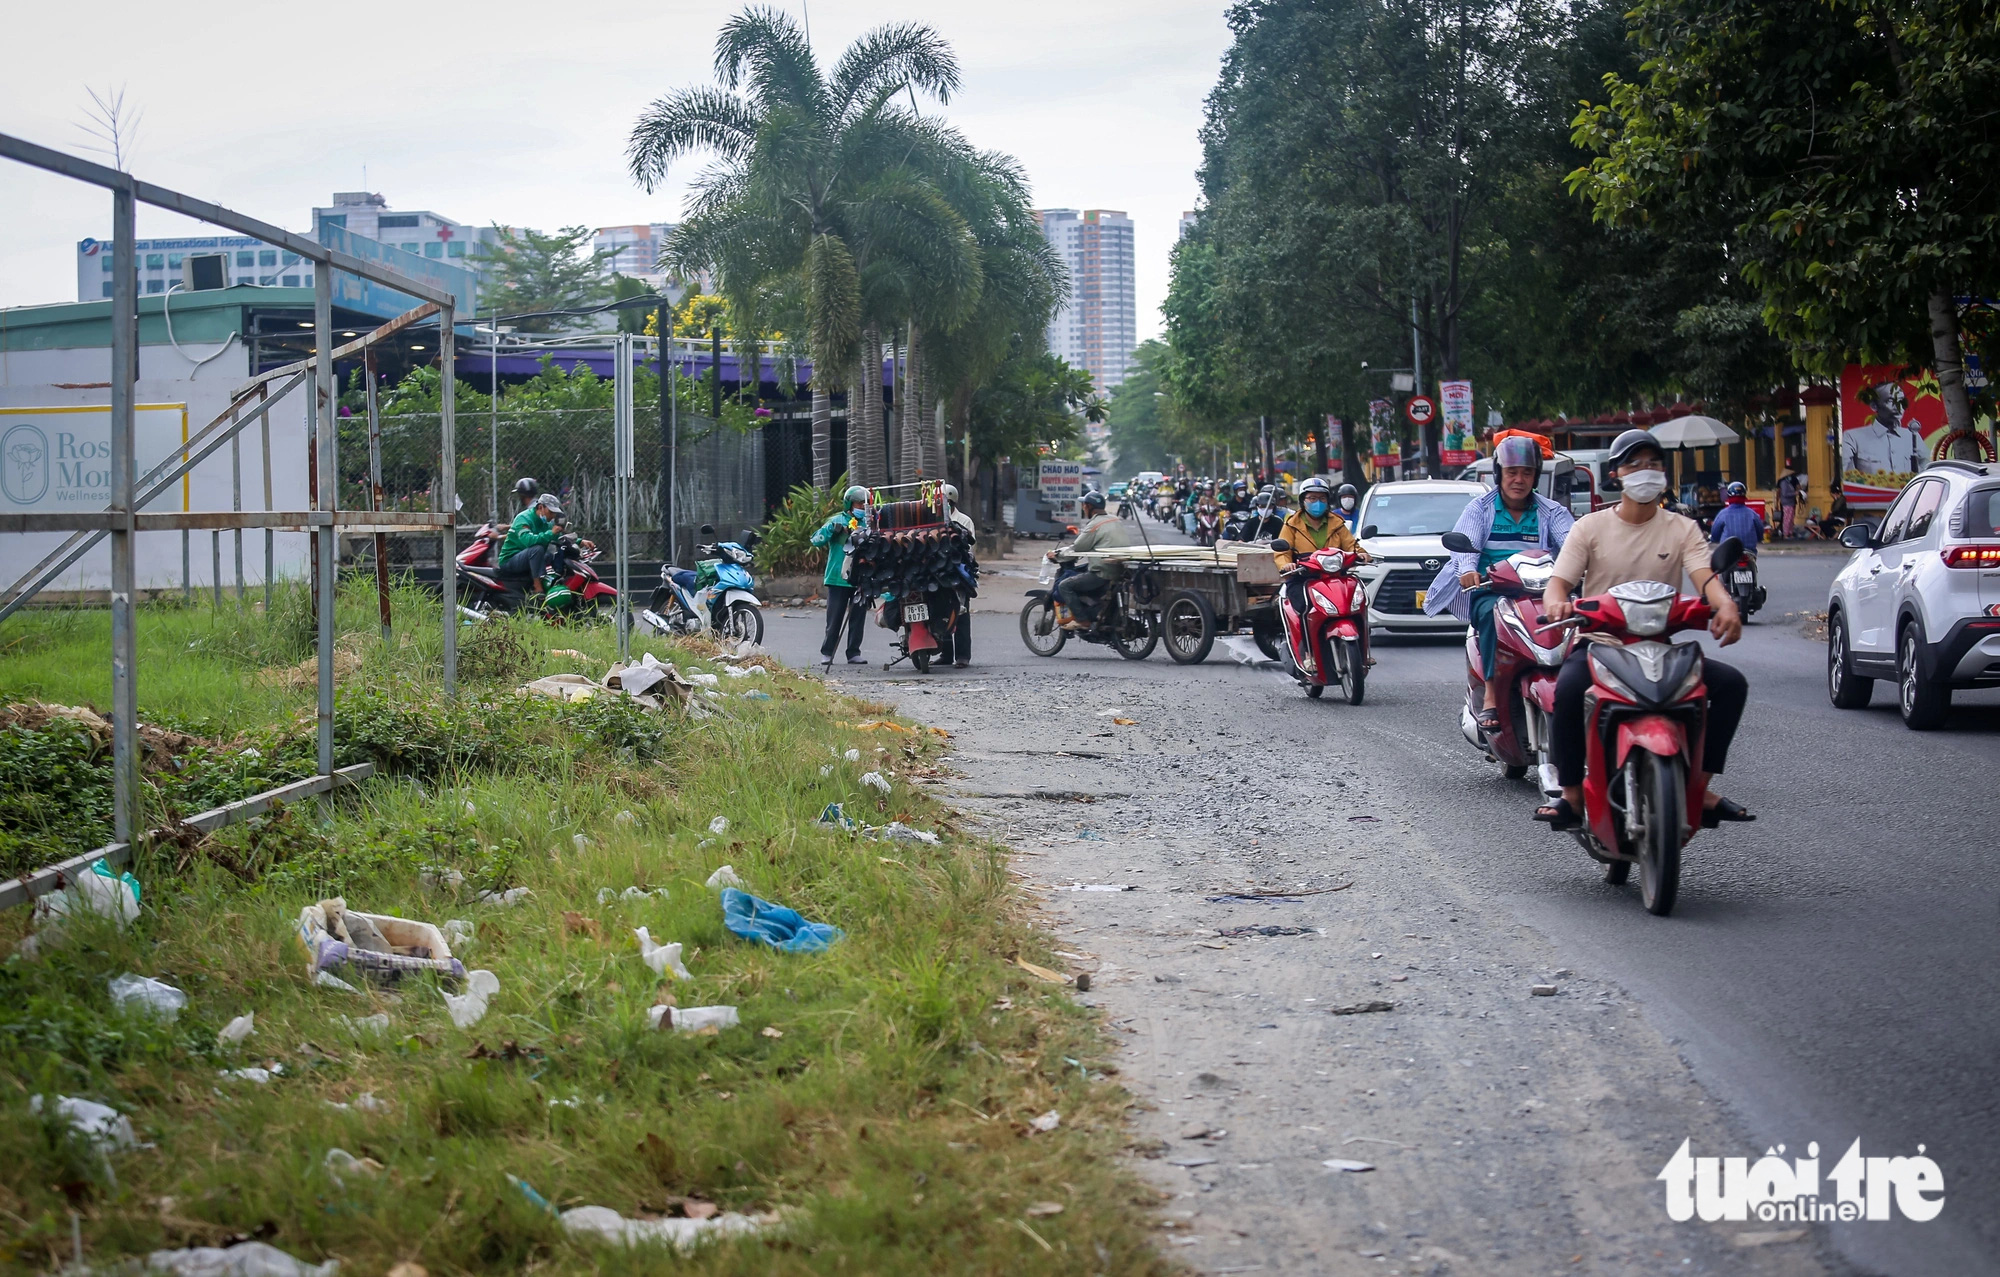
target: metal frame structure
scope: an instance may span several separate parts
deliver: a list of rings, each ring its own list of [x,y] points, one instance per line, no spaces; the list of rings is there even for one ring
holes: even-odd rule
[[[373,768],[333,768],[334,609],[339,531],[439,533],[447,566],[456,555],[454,377],[455,296],[448,291],[213,203],[194,198],[56,150],[0,133],[0,157],[104,188],[112,193],[113,278],[110,388],[112,501],[99,513],[15,514],[0,516],[0,531],[78,533],[17,584],[0,617],[13,611],[106,535],[111,541],[112,699],[115,840],[108,846],[0,885],[0,908],[56,890],[94,862],[122,863],[143,835],[136,704],[135,537],[140,531],[278,529],[312,532],[318,657],[317,775],[195,817],[207,829],[240,821],[279,802],[327,792],[360,779]],[[232,396],[232,406],[187,441],[185,449],[143,477],[135,475],[135,399],[139,355],[135,242],[137,205],[142,202],[262,240],[315,263],[314,348],[309,359],[255,376]],[[441,330],[440,480],[431,514],[339,510],[334,359],[364,352],[378,341],[435,313]],[[141,514],[141,507],[255,421],[264,423],[268,472],[268,412],[280,397],[304,383],[311,423],[309,459],[325,480],[314,487],[312,510]],[[332,274],[342,270],[421,300],[424,304],[336,351],[333,345]],[[457,603],[448,579],[442,593],[443,677],[447,696],[456,695]]]

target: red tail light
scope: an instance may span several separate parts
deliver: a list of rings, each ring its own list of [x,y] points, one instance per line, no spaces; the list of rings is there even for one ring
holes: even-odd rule
[[[1954,568],[2000,568],[2000,545],[1961,545],[1944,551],[1942,556],[1946,566]]]

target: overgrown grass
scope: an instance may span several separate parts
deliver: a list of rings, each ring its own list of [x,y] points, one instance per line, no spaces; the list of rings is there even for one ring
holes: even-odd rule
[[[49,1269],[68,1259],[72,1208],[92,1261],[255,1235],[304,1258],[340,1257],[355,1275],[414,1259],[435,1272],[1142,1272],[1162,1269],[1143,1233],[1150,1194],[1118,1169],[1123,1093],[1103,1079],[1103,1047],[1085,1013],[1007,959],[1062,965],[1014,912],[997,850],[965,837],[910,780],[935,767],[936,738],[850,726],[881,714],[786,673],[727,680],[717,716],[699,721],[514,697],[520,678],[558,669],[603,673],[613,636],[520,623],[481,657],[459,703],[442,701],[426,654],[436,615],[408,601],[391,644],[374,639],[371,599],[344,599],[339,617],[358,661],[339,715],[343,753],[375,758],[388,773],[323,808],[307,803],[194,846],[160,845],[138,860],[145,911],[127,930],[86,918],[42,958],[0,961],[0,1263]],[[309,731],[310,689],[266,685],[258,672],[300,658],[263,618],[142,613],[141,716],[204,726],[212,738]],[[353,995],[313,986],[291,927],[301,907],[331,893],[366,911],[476,923],[466,962],[496,972],[502,988],[482,1023],[460,1031],[428,980]],[[632,1215],[672,1213],[691,1198],[783,1219],[764,1233],[681,1256],[648,1247],[625,1252],[568,1236],[510,1177],[562,1207],[593,1202]],[[65,702],[108,701],[106,633],[92,616],[32,616],[0,633],[0,689]],[[704,879],[728,862],[758,894],[845,928],[847,937],[821,956],[786,956],[730,937]],[[29,1095],[59,1093],[113,1104],[157,1147],[101,1157],[28,1108]],[[113,1012],[106,984],[127,970],[169,980],[191,1004],[171,1026]],[[645,1012],[661,998],[740,1007],[742,1027],[699,1038],[649,1029]],[[895,817],[946,834],[941,845],[873,843],[813,822],[833,800],[879,824]],[[658,978],[641,962],[632,927],[686,944],[691,982]],[[336,1178],[323,1165],[329,1147],[381,1162],[382,1171]],[[240,1049],[217,1046],[217,1029],[253,1009],[258,1031]],[[276,1062],[286,1071],[267,1086],[218,1077],[218,1070]],[[533,893],[512,909],[475,903],[475,892],[516,886]],[[464,885],[441,893],[420,885],[424,867],[457,868]],[[28,925],[22,909],[0,916],[0,943],[11,947]],[[895,774],[886,798],[858,784],[868,769]],[[1053,1108],[1062,1125],[1042,1134],[1026,1121]],[[387,1014],[380,1036],[342,1020]],[[364,1092],[389,1102],[381,1113],[351,1107]],[[712,668],[654,643],[662,658]],[[629,885],[669,892],[627,900]]]

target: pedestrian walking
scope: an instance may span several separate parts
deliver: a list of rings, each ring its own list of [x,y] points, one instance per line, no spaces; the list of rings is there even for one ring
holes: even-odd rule
[[[852,534],[866,527],[870,494],[866,487],[855,485],[846,489],[843,498],[843,511],[830,516],[809,540],[812,546],[827,550],[827,565],[823,580],[827,595],[827,624],[821,655],[829,665],[839,647],[843,628],[847,630],[846,659],[848,664],[867,664],[860,652],[866,614],[866,599],[857,595],[857,589],[850,581],[849,558]]]
[[[1793,539],[1797,509],[1804,480],[1795,469],[1788,469],[1777,485],[1777,494],[1780,507],[1782,538],[1786,540]]]

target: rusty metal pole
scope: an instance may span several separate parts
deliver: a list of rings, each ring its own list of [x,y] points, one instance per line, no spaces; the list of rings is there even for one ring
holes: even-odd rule
[[[455,405],[455,306],[445,303],[440,312],[440,352],[441,415],[440,424],[440,484],[437,508],[451,517],[441,534],[440,586],[443,624],[443,680],[446,697],[455,697],[457,670],[457,609],[455,571],[457,547]]]
[[[318,433],[317,478],[314,509],[328,520],[314,529],[313,538],[317,549],[314,588],[318,638],[317,759],[319,775],[330,776],[333,772],[334,655],[338,537],[330,517],[337,504],[337,457],[334,428],[335,383],[332,356],[332,269],[328,261],[315,262],[315,375],[311,381],[315,394],[311,402]]]
[[[370,512],[380,512],[384,507],[382,475],[381,431],[378,398],[377,364],[375,351],[371,348],[365,354],[366,405],[370,474]],[[386,643],[391,641],[392,621],[388,566],[386,560],[388,539],[385,533],[379,531],[374,534],[374,553],[382,640]]]
[[[110,387],[112,476],[111,584],[114,757],[114,839],[130,844],[143,828],[136,728],[135,535],[133,528],[135,489],[135,398],[138,367],[137,318],[137,262],[135,252],[136,192],[129,176],[113,192],[113,290]]]

